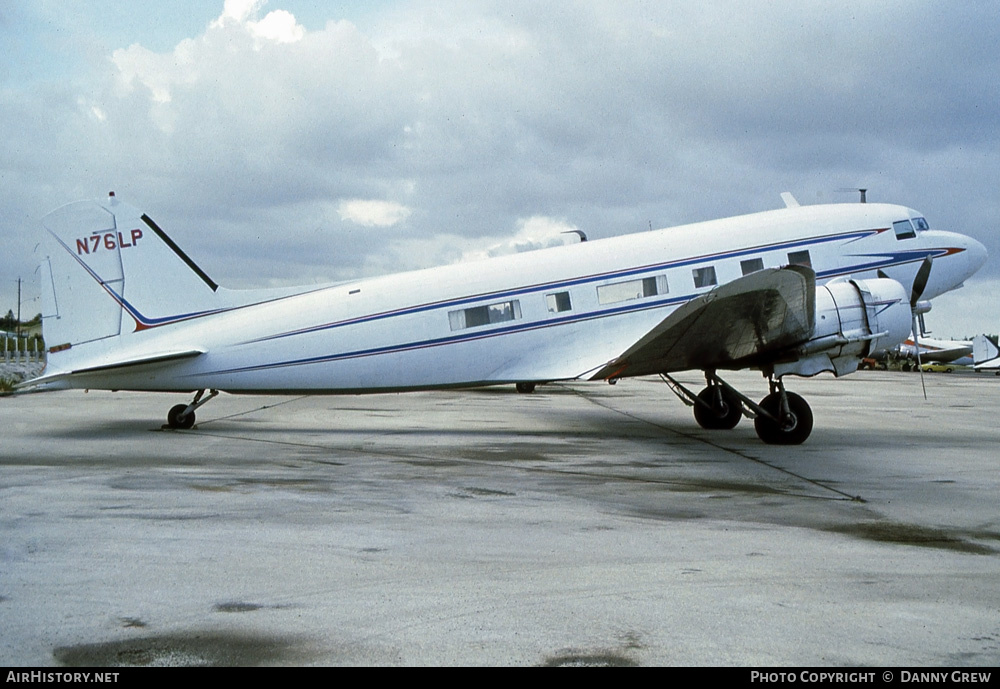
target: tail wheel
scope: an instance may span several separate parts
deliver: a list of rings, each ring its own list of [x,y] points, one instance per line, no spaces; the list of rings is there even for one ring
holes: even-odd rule
[[[706,387],[698,394],[698,398],[706,403],[707,407],[697,402],[694,406],[694,416],[699,425],[703,428],[713,430],[728,430],[734,428],[739,422],[742,416],[742,401],[730,389],[720,385]]]
[[[192,428],[195,422],[195,414],[193,411],[186,414],[185,413],[189,405],[183,404],[179,404],[172,407],[169,411],[167,417],[167,423],[170,428],[177,429],[188,429]]]
[[[519,382],[515,384],[517,392],[523,394],[528,394],[532,393],[535,389],[537,383],[531,382]]]
[[[780,421],[777,422],[761,414],[756,417],[754,423],[756,432],[762,441],[769,444],[784,445],[795,445],[803,443],[810,435],[813,425],[813,416],[810,407],[802,397],[794,393],[785,392],[788,405],[788,414],[783,416],[781,410],[781,392],[774,392],[765,397],[760,403],[760,407]]]

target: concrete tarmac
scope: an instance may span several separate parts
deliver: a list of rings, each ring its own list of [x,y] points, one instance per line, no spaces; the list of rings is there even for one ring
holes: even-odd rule
[[[930,373],[924,402],[916,374],[861,372],[850,377],[788,381],[812,405],[817,426],[802,447],[763,446],[748,419],[731,431],[705,431],[658,379],[544,387],[522,396],[512,388],[354,397],[247,397],[222,395],[198,411],[198,425],[190,431],[162,430],[167,409],[189,396],[75,391],[0,398],[0,665],[477,665],[1000,666],[1000,477],[998,467],[1000,377]],[[756,400],[767,390],[759,374],[744,372],[727,377]],[[700,390],[697,374],[682,378]]]

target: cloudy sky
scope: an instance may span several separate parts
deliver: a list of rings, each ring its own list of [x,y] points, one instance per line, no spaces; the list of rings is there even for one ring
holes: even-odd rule
[[[938,300],[927,320],[936,336],[955,337],[1000,330],[1000,139],[1000,10],[994,0],[956,2],[554,2],[406,0],[334,2],[302,0],[176,0],[162,4],[113,0],[36,0],[0,4],[0,183],[0,308],[16,308],[16,278],[25,278],[25,314],[39,311],[35,248],[42,214],[69,201],[116,193],[154,218],[218,283],[238,287],[329,281],[422,267],[559,241],[559,231],[577,228],[596,238],[780,207],[779,192],[792,191],[802,203],[852,202],[858,196],[842,189],[867,186],[870,200],[905,204],[921,210],[936,228],[967,232],[987,245],[992,258],[966,288]]]

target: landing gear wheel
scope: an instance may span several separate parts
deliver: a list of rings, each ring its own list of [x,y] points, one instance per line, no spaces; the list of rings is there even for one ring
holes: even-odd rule
[[[721,386],[708,386],[698,394],[698,398],[706,403],[710,408],[697,403],[694,406],[694,416],[699,425],[703,428],[713,430],[728,430],[734,428],[739,422],[742,416],[742,401],[728,388]],[[721,395],[721,399],[716,399],[716,388]]]
[[[786,392],[789,414],[782,419],[781,404],[781,392],[774,392],[766,396],[761,402],[759,406],[772,415],[782,420],[778,423],[761,414],[756,417],[754,423],[756,432],[761,440],[767,444],[786,445],[795,445],[803,443],[810,435],[813,425],[813,416],[810,407],[802,397],[794,393]]]
[[[533,382],[518,382],[515,386],[517,392],[523,394],[527,394],[531,393],[535,390],[536,384]]]
[[[184,413],[189,405],[183,404],[178,404],[170,409],[167,416],[167,423],[170,428],[175,429],[188,429],[192,428],[195,422],[195,413],[191,412],[187,414]]]

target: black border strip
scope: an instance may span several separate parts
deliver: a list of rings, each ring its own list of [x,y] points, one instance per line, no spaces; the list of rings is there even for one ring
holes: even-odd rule
[[[160,228],[156,224],[148,215],[144,214],[140,217],[189,267],[211,288],[213,292],[217,291],[219,287],[191,258],[186,255],[182,249]]]

